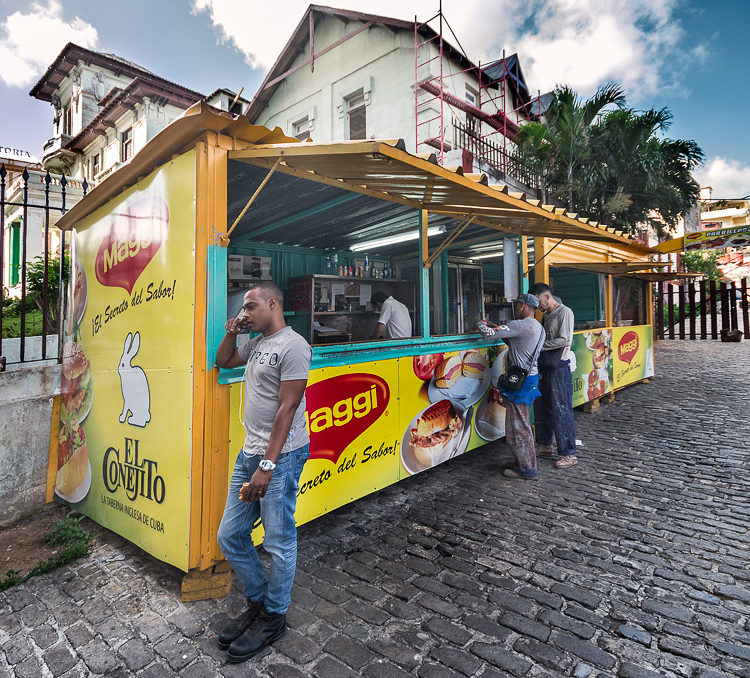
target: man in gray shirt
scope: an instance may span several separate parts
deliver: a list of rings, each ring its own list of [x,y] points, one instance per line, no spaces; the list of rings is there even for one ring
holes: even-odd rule
[[[542,351],[562,352],[554,367],[540,370],[540,388],[542,395],[534,405],[537,456],[553,456],[553,433],[557,443],[558,458],[555,463],[555,467],[563,469],[577,464],[575,423],[572,405],[572,372],[576,367],[575,353],[570,350],[573,337],[574,315],[571,309],[565,306],[551,294],[551,288],[543,283],[537,283],[531,287],[530,292],[538,297],[540,309],[545,313],[542,321],[546,334],[546,338]]]
[[[312,353],[309,343],[285,324],[283,313],[283,295],[275,284],[264,282],[251,288],[243,297],[243,317],[227,320],[226,333],[217,351],[216,365],[225,368],[245,366],[244,444],[238,455],[230,482],[226,506],[217,537],[221,550],[242,583],[248,610],[219,635],[219,648],[226,650],[228,661],[235,663],[247,660],[282,636],[286,630],[285,614],[290,602],[296,564],[297,536],[294,516],[299,479],[309,454],[309,440],[305,420],[305,391]],[[267,578],[250,537],[258,518],[264,527],[264,549],[271,557],[270,571]],[[245,327],[260,334],[237,349],[236,337]]]
[[[537,361],[544,339],[544,332],[540,324],[533,316],[539,303],[534,295],[524,294],[514,301],[514,320],[500,326],[490,323],[479,326],[481,332],[488,336],[494,336],[502,340],[509,347],[505,371],[506,375],[512,365],[529,371],[520,389],[508,389],[503,384],[502,376],[498,381],[499,401],[505,409],[505,433],[507,442],[515,461],[514,465],[504,470],[503,475],[510,478],[537,479],[538,473],[533,435],[531,427],[529,409],[534,400],[540,393],[537,387],[538,383]]]

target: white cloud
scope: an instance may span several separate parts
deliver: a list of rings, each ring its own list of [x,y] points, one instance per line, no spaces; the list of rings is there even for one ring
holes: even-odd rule
[[[744,164],[738,161],[719,156],[714,158],[694,173],[701,187],[712,186],[712,196],[716,198],[739,198],[750,195],[750,165]]]
[[[68,42],[73,42],[87,48],[95,47],[98,40],[97,30],[88,23],[77,17],[70,21],[64,21],[62,4],[58,0],[48,0],[46,5],[42,2],[32,3],[27,13],[17,11],[7,16],[0,24],[0,76],[8,86],[24,87],[34,82],[45,70]]]
[[[583,95],[589,95],[599,84],[611,80],[621,83],[636,100],[639,96],[678,87],[683,68],[689,63],[705,59],[705,45],[684,45],[685,32],[675,14],[682,0],[558,0],[482,0],[468,3],[464,0],[443,0],[444,13],[471,59],[486,62],[517,51],[530,89],[547,91],[559,83],[569,84]],[[216,27],[221,41],[232,44],[243,53],[250,67],[268,69],[272,65],[308,6],[307,0],[278,0],[274,3],[251,3],[244,0],[193,0],[193,13],[207,12]],[[362,0],[341,0],[337,5],[353,10],[410,20],[416,15],[422,20],[435,15],[437,4],[434,0],[381,0],[376,5]],[[444,34],[453,42],[447,29]]]

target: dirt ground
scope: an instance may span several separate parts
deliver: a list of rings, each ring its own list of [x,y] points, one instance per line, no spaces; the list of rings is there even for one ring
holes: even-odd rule
[[[55,523],[70,513],[70,509],[57,503],[46,504],[39,512],[0,527],[0,580],[4,579],[8,570],[13,570],[21,574],[25,575],[41,561],[45,561],[57,552],[58,547],[52,547],[44,542],[43,537]],[[93,534],[97,533],[95,525],[89,519],[84,519],[82,525]]]

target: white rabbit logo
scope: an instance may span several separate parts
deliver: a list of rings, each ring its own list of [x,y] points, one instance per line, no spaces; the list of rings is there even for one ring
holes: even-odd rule
[[[140,347],[140,335],[137,331],[134,336],[130,333],[126,336],[122,355],[118,367],[118,371],[121,382],[121,390],[123,398],[123,409],[119,419],[120,423],[128,423],[133,426],[144,427],[150,420],[150,396],[147,378],[143,369],[139,366],[133,366],[131,362],[138,352]]]

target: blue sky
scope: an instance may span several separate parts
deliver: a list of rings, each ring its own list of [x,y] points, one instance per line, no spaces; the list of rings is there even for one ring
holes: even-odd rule
[[[706,152],[706,163],[698,173],[700,184],[714,186],[714,197],[738,197],[750,194],[750,134],[747,129],[750,92],[747,86],[747,26],[750,22],[750,3],[740,0],[717,0],[708,4],[688,0],[528,0],[443,0],[444,13],[471,59],[486,61],[518,50],[530,90],[548,90],[557,83],[569,84],[585,96],[591,94],[599,83],[612,80],[622,83],[628,92],[628,104],[639,109],[668,106],[676,117],[668,136],[695,139]],[[52,132],[52,106],[27,96],[30,89],[67,41],[123,56],[168,79],[207,94],[219,87],[229,87],[250,99],[308,5],[299,0],[264,3],[250,0],[132,0],[126,3],[103,0],[38,0],[34,3],[0,0],[0,146],[22,148],[40,157],[43,144]],[[438,1],[380,0],[375,11],[371,2],[338,0],[329,4],[406,19],[427,19],[435,13]]]

